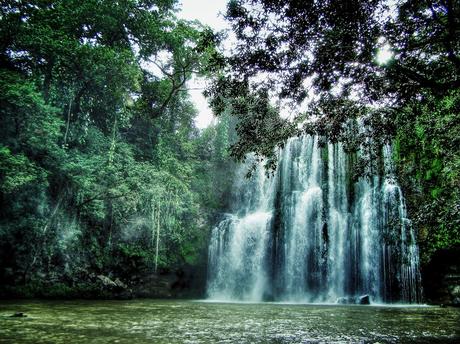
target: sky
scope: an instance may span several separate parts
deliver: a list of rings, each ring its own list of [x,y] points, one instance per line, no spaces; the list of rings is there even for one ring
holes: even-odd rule
[[[223,14],[226,9],[227,0],[181,0],[181,11],[177,14],[179,18],[190,20],[198,20],[202,23],[208,25],[212,28],[217,31],[228,29],[228,26],[223,18]],[[202,89],[204,88],[205,84],[204,80],[200,80],[195,78],[188,82],[189,93],[194,104],[198,111],[198,115],[195,120],[196,126],[201,129],[205,128],[213,122],[214,118],[212,112],[208,106],[205,98],[202,94]]]

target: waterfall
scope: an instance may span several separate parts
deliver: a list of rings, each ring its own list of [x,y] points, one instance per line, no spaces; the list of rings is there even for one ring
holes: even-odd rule
[[[217,300],[315,302],[333,302],[342,297],[354,297],[368,293],[374,302],[419,302],[421,297],[418,252],[414,232],[408,219],[402,192],[396,180],[391,158],[391,146],[384,146],[382,153],[383,173],[354,181],[351,174],[352,156],[345,153],[341,144],[329,144],[321,148],[317,137],[306,136],[289,139],[280,155],[279,165],[273,177],[267,176],[263,168],[259,167],[251,179],[243,178],[248,166],[242,165],[237,176],[231,210],[212,231],[209,248],[207,293],[209,298]]]

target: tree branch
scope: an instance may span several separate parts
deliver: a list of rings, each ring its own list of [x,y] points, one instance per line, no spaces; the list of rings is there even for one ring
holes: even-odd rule
[[[78,209],[80,209],[85,205],[97,200],[111,200],[120,198],[124,197],[129,194],[127,193],[122,193],[124,194],[110,196],[102,197],[105,193],[100,193],[95,196],[88,199],[76,205],[77,210]]]

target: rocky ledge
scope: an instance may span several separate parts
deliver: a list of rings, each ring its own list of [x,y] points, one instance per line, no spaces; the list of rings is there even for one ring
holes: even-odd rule
[[[431,260],[422,270],[422,279],[425,298],[427,303],[434,304],[460,307],[460,247],[455,247],[450,249],[441,250],[435,253]]]

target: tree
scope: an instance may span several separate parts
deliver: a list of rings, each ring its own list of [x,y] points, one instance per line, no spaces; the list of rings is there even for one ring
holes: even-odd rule
[[[370,154],[361,154],[362,158],[353,165],[359,177],[366,170],[372,170],[384,143],[395,142],[394,158],[407,200],[409,213],[418,232],[423,262],[427,261],[435,250],[457,244],[460,217],[458,187],[459,180],[457,148],[453,148],[458,137],[460,104],[457,92],[460,85],[460,2],[451,0],[407,0],[395,2],[382,0],[365,1],[357,0],[329,1],[231,0],[228,4],[226,17],[232,26],[237,42],[233,53],[226,59],[227,65],[216,77],[208,92],[211,106],[217,114],[233,113],[239,121],[236,129],[239,139],[231,148],[231,155],[240,160],[252,151],[271,168],[275,168],[278,148],[283,146],[288,137],[305,134],[320,136],[322,142],[343,142],[346,150],[353,152],[359,149],[368,149]]]
[[[457,38],[460,31],[460,4],[453,0],[421,1],[408,0],[396,3],[381,0],[367,1],[355,0],[327,1],[231,0],[228,5],[226,17],[231,24],[237,39],[235,51],[227,60],[227,67],[208,90],[211,105],[218,115],[228,108],[241,119],[237,129],[240,139],[232,149],[233,156],[241,160],[250,151],[273,160],[276,149],[290,136],[303,133],[322,135],[330,141],[346,140],[350,132],[345,130],[351,119],[362,118],[373,129],[369,131],[374,137],[387,139],[395,134],[394,119],[395,113],[410,102],[423,100],[426,93],[441,95],[448,89],[460,86],[460,44]],[[380,48],[392,53],[391,60],[379,64],[375,58]],[[272,112],[292,112],[291,118],[287,121]]]
[[[219,63],[218,36],[202,24],[176,19],[175,0],[133,0],[37,1],[3,1],[0,6],[0,174],[0,278],[3,282],[0,292],[9,287],[18,295],[50,295],[61,282],[68,288],[83,288],[93,274],[116,275],[126,279],[150,271],[179,269],[187,265],[203,264],[209,215],[200,201],[209,190],[196,188],[199,180],[209,178],[210,170],[202,171],[202,165],[209,162],[197,152],[203,143],[193,121],[196,111],[188,98],[186,83],[193,74],[208,75]]]

